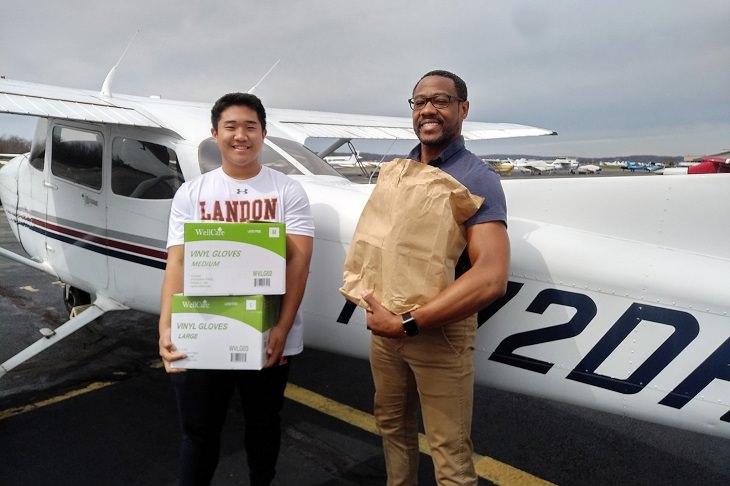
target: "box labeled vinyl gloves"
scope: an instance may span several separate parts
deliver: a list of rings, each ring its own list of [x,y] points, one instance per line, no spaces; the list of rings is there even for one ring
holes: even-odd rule
[[[184,229],[184,256],[183,295],[190,296],[250,295],[272,295],[285,294],[286,255],[286,232],[284,223],[271,222],[237,223],[211,222],[187,222]]]
[[[270,331],[277,321],[281,296],[188,296],[177,294],[172,297],[172,317],[171,324],[172,340],[178,351],[186,354],[187,358],[172,363],[173,368],[258,370],[264,367],[267,358],[266,348]]]

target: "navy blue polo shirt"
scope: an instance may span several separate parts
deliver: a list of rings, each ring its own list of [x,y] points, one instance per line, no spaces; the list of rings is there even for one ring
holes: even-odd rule
[[[485,198],[483,204],[477,212],[464,223],[465,227],[480,223],[495,221],[501,221],[507,225],[506,201],[499,176],[490,165],[484,162],[470,151],[466,149],[463,135],[452,140],[436,159],[430,160],[428,164],[439,168],[447,173],[466,187],[471,193]],[[409,159],[420,161],[421,153],[421,147],[419,143],[408,155]]]

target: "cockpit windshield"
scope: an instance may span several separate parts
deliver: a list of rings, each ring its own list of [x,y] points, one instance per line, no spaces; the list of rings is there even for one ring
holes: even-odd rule
[[[318,156],[306,147],[294,141],[276,137],[267,137],[261,153],[261,164],[288,175],[295,175],[308,174],[337,176],[342,177],[339,173]],[[222,165],[220,151],[213,138],[209,137],[199,144],[198,155],[201,173],[206,173]]]

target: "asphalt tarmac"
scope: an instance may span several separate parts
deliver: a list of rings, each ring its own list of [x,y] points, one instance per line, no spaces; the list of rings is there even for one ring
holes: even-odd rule
[[[132,311],[109,313],[0,378],[0,486],[30,485],[175,485],[179,435],[173,391],[157,357],[156,316]],[[556,484],[565,485],[730,485],[730,441],[479,386],[475,395],[474,443],[483,484],[518,485]],[[384,485],[385,473],[379,437],[372,431],[372,385],[368,362],[310,349],[295,359],[283,415],[283,437],[276,485]],[[57,326],[66,319],[59,285],[52,277],[0,258],[0,363],[41,337],[40,328]],[[220,486],[247,484],[247,471],[241,436],[243,419],[234,399],[226,423],[220,464],[213,484]],[[0,246],[19,251],[0,208]],[[434,484],[429,455],[421,454],[420,484]]]

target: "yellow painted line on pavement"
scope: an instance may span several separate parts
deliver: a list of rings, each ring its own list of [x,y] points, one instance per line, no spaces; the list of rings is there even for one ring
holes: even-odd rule
[[[379,435],[373,415],[364,412],[293,384],[289,383],[285,391],[285,396],[289,399],[319,411],[371,433]],[[474,461],[477,473],[481,477],[499,486],[549,486],[554,484],[494,459],[474,453]],[[422,453],[430,455],[430,451],[424,434],[419,434],[419,448]]]
[[[89,393],[106,387],[115,383],[116,382],[96,382],[98,383],[93,383],[81,389],[70,391],[61,395],[22,406],[4,410],[0,410],[0,421],[5,419],[42,408],[46,406],[61,402],[65,400]]]
[[[375,421],[372,415],[293,384],[289,383],[285,391],[286,398],[328,415],[339,420],[350,424],[375,435],[379,435]],[[481,477],[499,486],[554,486],[554,484],[494,459],[474,453],[474,461],[477,474]],[[104,388],[118,382],[96,382],[77,390],[73,390],[57,396],[30,404],[0,411],[0,421],[32,411]],[[430,455],[430,451],[424,434],[419,434],[419,448],[422,453]],[[150,366],[154,367],[159,363],[153,362]]]

